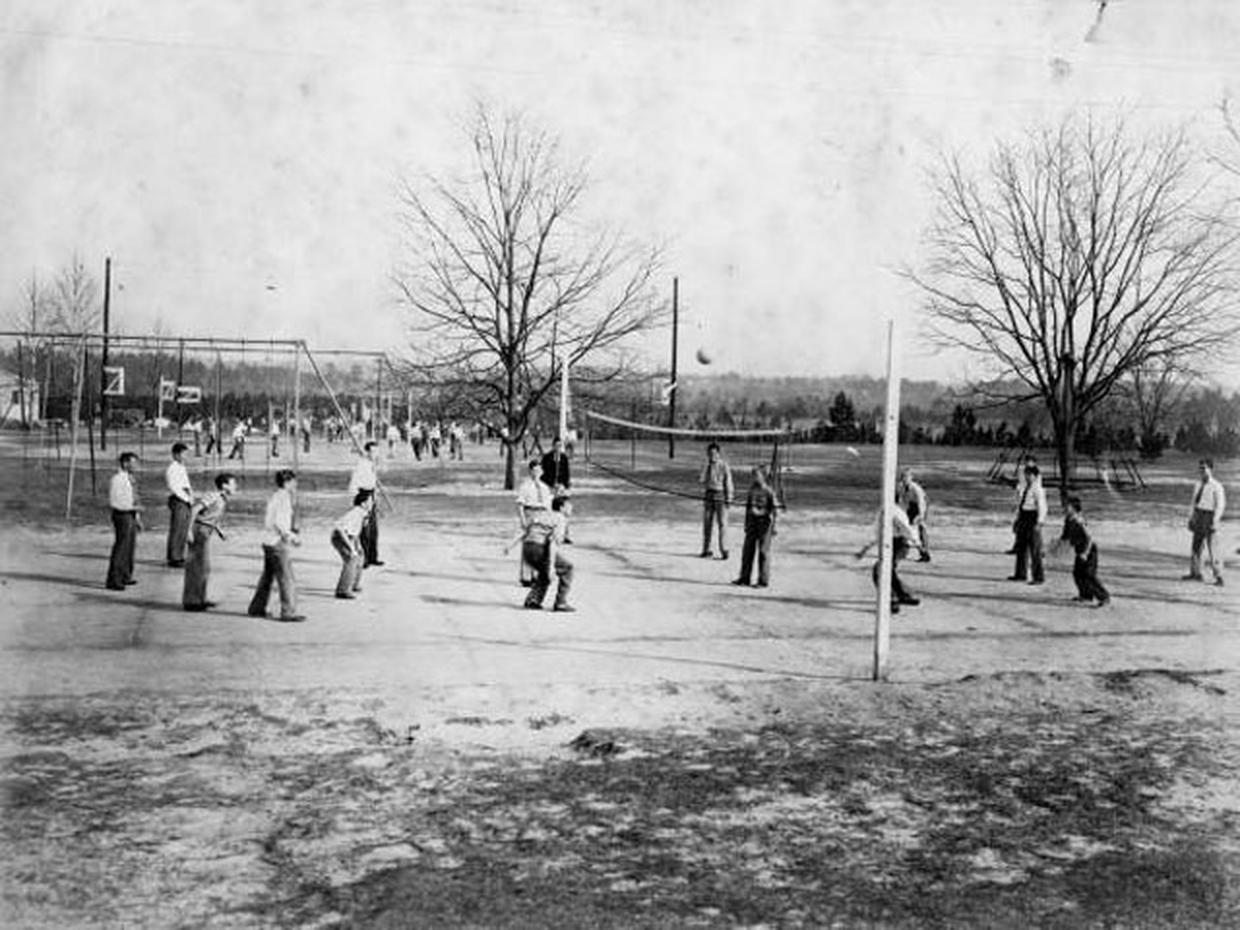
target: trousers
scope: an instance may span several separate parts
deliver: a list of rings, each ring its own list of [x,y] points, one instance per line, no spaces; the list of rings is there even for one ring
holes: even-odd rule
[[[1084,600],[1097,600],[1104,603],[1109,600],[1109,593],[1097,577],[1098,553],[1096,544],[1091,544],[1085,553],[1076,555],[1073,568],[1073,578],[1077,588],[1079,597]]]
[[[534,578],[525,602],[526,606],[541,606],[550,587],[552,570],[557,574],[558,582],[554,602],[554,606],[565,606],[571,588],[574,566],[557,548],[553,566],[548,564],[548,547],[546,543],[526,540],[522,545],[523,560],[528,564],[534,573]]]
[[[379,562],[378,544],[379,536],[377,501],[376,506],[372,507],[363,523],[359,538],[363,553],[363,563],[365,567]]]
[[[900,537],[896,537],[893,541],[893,547],[890,578],[891,578],[891,597],[893,602],[902,603],[912,598],[911,594],[903,585],[897,571],[898,562],[906,557],[909,549],[907,541]],[[876,560],[872,568],[872,580],[876,590],[879,585],[879,575],[881,568],[881,558]]]
[[[1016,558],[1014,577],[1020,580],[1026,580],[1029,571],[1032,570],[1032,582],[1044,582],[1043,547],[1042,531],[1038,521],[1037,511],[1021,510],[1018,514],[1014,528],[1016,537]]]
[[[114,542],[110,554],[106,585],[109,589],[123,589],[127,583],[133,581],[134,563],[134,556],[137,532],[137,514],[132,511],[111,510],[111,515],[114,532]]]
[[[360,590],[363,558],[360,546],[347,538],[344,533],[337,529],[332,531],[331,544],[342,560],[342,569],[335,590],[336,596],[345,596],[355,591]]]
[[[169,564],[183,562],[186,557],[186,548],[189,536],[191,507],[189,503],[174,495],[170,495],[168,499],[169,515],[169,523],[166,553],[166,559]]]
[[[216,530],[196,521],[190,532],[185,569],[182,603],[185,608],[203,607],[207,602],[207,588],[210,572],[210,541]]]
[[[722,492],[708,491],[704,497],[702,554],[709,554],[711,550],[712,525],[716,527],[719,547],[721,554],[727,554],[727,546],[726,537],[728,504]]]
[[[260,616],[265,614],[273,585],[278,585],[282,617],[289,618],[296,615],[296,598],[295,580],[288,543],[280,543],[275,545],[263,544],[263,570],[248,609],[249,615]]]
[[[774,526],[769,517],[747,519],[746,523],[739,580],[749,584],[752,573],[756,554],[758,573],[758,584],[764,586],[769,584],[770,553]]]
[[[1205,510],[1195,510],[1190,524],[1192,531],[1192,540],[1190,558],[1190,574],[1199,578],[1202,574],[1202,555],[1204,551],[1206,557],[1205,561],[1217,579],[1222,579],[1222,560],[1215,549],[1216,536],[1213,526],[1213,513]]]

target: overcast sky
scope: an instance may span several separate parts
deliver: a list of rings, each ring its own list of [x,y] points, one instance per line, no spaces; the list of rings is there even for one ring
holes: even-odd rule
[[[708,347],[721,371],[791,375],[882,374],[885,319],[900,321],[905,376],[956,379],[966,373],[960,359],[929,352],[917,339],[915,294],[893,272],[916,262],[926,219],[925,172],[945,149],[980,158],[995,142],[1077,107],[1186,129],[1206,147],[1224,146],[1219,101],[1240,89],[1240,4],[1232,0],[1111,0],[1102,14],[1092,0],[883,0],[496,2],[477,0],[206,0],[202,2],[11,0],[0,7],[0,211],[8,233],[0,257],[0,308],[16,307],[32,270],[50,276],[77,252],[102,280],[104,257],[113,257],[115,318],[126,333],[147,332],[157,322],[178,335],[303,336],[318,346],[390,347],[404,338],[389,276],[399,255],[395,192],[400,178],[459,170],[466,157],[464,129],[476,100],[524,111],[591,167],[590,215],[667,248],[664,290],[679,276],[684,320],[682,365],[696,346]]]

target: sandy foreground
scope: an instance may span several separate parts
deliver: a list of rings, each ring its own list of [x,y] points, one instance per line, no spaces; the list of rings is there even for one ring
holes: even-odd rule
[[[0,623],[5,815],[0,911],[7,926],[1104,926],[1229,926],[1240,922],[1240,589],[1182,582],[1184,541],[1153,524],[1098,523],[1111,607],[1074,604],[1068,556],[1053,561],[1045,587],[1008,582],[1007,528],[963,510],[938,513],[934,561],[902,572],[923,603],[894,618],[888,682],[873,683],[873,601],[868,564],[852,557],[869,530],[831,512],[789,514],[777,539],[771,589],[734,588],[740,534],[728,562],[699,559],[693,509],[641,521],[578,512],[571,555],[577,566],[573,615],[521,610],[509,503],[501,492],[428,502],[407,491],[398,519],[383,523],[384,567],[367,571],[361,600],[341,603],[331,596],[338,565],[323,525],[311,525],[296,562],[307,623],[282,625],[243,614],[260,563],[254,527],[238,525],[215,553],[211,614],[181,612],[179,573],[161,566],[162,532],[140,539],[138,585],[121,594],[102,588],[110,535],[103,527],[48,531],[8,526],[0,536]]]

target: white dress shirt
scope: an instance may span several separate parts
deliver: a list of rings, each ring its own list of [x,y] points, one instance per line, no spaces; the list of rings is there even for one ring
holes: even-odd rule
[[[271,496],[266,507],[262,545],[274,546],[292,539],[293,507],[291,493],[286,489],[280,488]]]
[[[109,488],[109,504],[112,510],[133,512],[137,510],[136,495],[131,475],[123,470],[118,470],[111,478]]]
[[[1039,476],[1025,487],[1018,497],[1018,512],[1036,512],[1038,525],[1044,523],[1048,514],[1048,506],[1044,487]]]
[[[357,463],[352,472],[348,489],[350,495],[355,495],[360,490],[368,490],[374,492],[377,484],[377,470],[373,461],[369,458],[363,457]]]
[[[1212,477],[1209,479],[1198,483],[1194,494],[1193,509],[1198,510],[1204,510],[1213,513],[1213,524],[1217,527],[1222,518],[1225,507],[1225,494],[1222,484],[1216,479]]]
[[[192,489],[188,471],[181,462],[174,460],[168,464],[165,474],[166,483],[169,493],[187,503],[192,503]]]

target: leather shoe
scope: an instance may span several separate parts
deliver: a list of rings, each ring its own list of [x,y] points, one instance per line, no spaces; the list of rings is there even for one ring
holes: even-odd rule
[[[266,611],[247,611],[247,615],[253,618],[265,618],[268,616]]]
[[[296,614],[295,615],[285,616],[282,615],[276,618],[279,622],[301,622],[307,619],[306,615]]]
[[[560,612],[569,613],[576,612],[576,608],[568,604],[556,604],[553,608],[553,612]]]
[[[732,585],[736,586],[749,587],[749,581],[739,578],[737,578],[731,582]]]
[[[916,606],[920,604],[920,599],[916,597],[899,598],[898,604],[912,606]]]
[[[127,586],[135,585],[138,583],[136,579],[128,579],[123,583]]]
[[[524,609],[531,610],[542,610],[542,604],[534,602],[526,601],[524,604]]]
[[[1019,581],[1021,582],[1026,581],[1026,578],[1017,575],[1007,576],[1007,580],[1012,581]]]
[[[183,609],[188,612],[205,612],[208,608],[208,604],[193,604],[191,605],[183,605]]]
[[[1181,580],[1195,580],[1199,581],[1204,580],[1202,575],[1199,574],[1189,573],[1182,576]]]
[[[338,599],[356,599],[355,595],[351,593],[336,593],[335,596]]]

